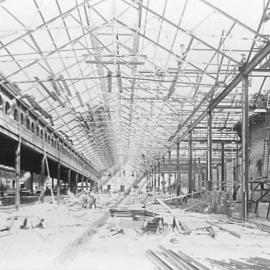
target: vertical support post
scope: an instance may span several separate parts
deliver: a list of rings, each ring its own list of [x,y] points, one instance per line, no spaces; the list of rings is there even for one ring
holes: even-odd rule
[[[202,189],[202,175],[201,164],[201,160],[199,156],[198,158],[198,191],[201,191]]]
[[[207,174],[208,190],[211,191],[212,189],[212,169],[212,111],[208,111],[208,117],[207,140],[207,149],[208,147],[207,156]]]
[[[236,180],[237,185],[239,185],[239,147],[237,142],[236,155],[236,177],[235,182]]]
[[[41,175],[40,173],[41,178],[42,192],[41,190],[40,198],[41,202],[44,202],[45,192],[45,179],[46,181],[45,170],[46,170],[45,167],[46,157],[47,156],[43,155],[41,163]]]
[[[222,190],[225,191],[226,191],[225,175],[225,156],[224,143],[221,143],[221,180]]]
[[[34,190],[33,189],[34,175],[33,171],[31,174],[30,182],[31,188],[31,195],[33,195]]]
[[[78,184],[78,174],[76,171],[75,178],[75,191],[74,189],[75,193],[76,194],[77,194]]]
[[[60,178],[61,180],[61,165],[60,161],[59,161],[57,169],[57,199],[59,203],[60,199],[60,193],[61,185],[59,184],[61,184],[60,180],[61,182]]]
[[[152,176],[151,179],[151,191],[153,191],[154,183],[154,170],[152,165],[151,167]]]
[[[177,182],[176,189],[177,189],[176,192],[177,196],[180,195],[181,186],[180,171],[180,142],[177,142],[176,157],[176,184]]]
[[[169,149],[169,152],[168,165],[169,163],[168,168],[169,173],[168,178],[168,193],[170,188],[170,187],[172,183],[171,182],[171,169],[170,171],[171,165],[171,152]]]
[[[70,191],[71,187],[71,170],[72,169],[68,168],[68,188]]]
[[[219,186],[222,186],[222,183],[220,183],[220,177],[219,170],[220,164],[216,164],[216,168],[212,168],[215,169],[216,169],[216,187],[217,189],[221,187]]]
[[[160,168],[160,160],[158,160],[158,192],[160,192],[160,184],[161,180],[160,182],[161,175]]]
[[[165,158],[164,155],[162,159],[163,165],[163,171],[162,186],[162,192],[165,193],[165,168],[166,170],[165,165]]]
[[[156,170],[156,165],[154,165],[154,192],[158,191],[157,190],[157,183]]]
[[[147,170],[146,173],[146,189],[149,189],[150,184],[149,183],[149,170]]]
[[[248,96],[249,92],[248,85],[248,76],[245,74],[242,81],[242,189],[243,193],[242,200],[242,219],[244,220],[248,220],[248,189],[249,169],[249,120],[248,111],[249,101]]]
[[[192,147],[192,130],[189,130],[189,164],[188,177],[189,193],[192,193],[194,188],[193,181],[192,173],[193,165]]]
[[[16,183],[16,187],[15,200],[15,204],[16,210],[19,210],[20,206],[20,180],[21,162],[21,140],[19,139],[16,149],[15,154],[15,165]]]
[[[89,187],[89,184],[88,179],[89,181],[88,177],[84,176],[82,177],[85,178],[86,185],[87,191]]]

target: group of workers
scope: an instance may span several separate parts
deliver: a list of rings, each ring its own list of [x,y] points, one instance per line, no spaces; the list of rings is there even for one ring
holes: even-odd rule
[[[85,190],[84,192],[83,190],[82,201],[82,207],[85,208],[96,208],[96,198],[94,192],[90,191],[90,192]]]

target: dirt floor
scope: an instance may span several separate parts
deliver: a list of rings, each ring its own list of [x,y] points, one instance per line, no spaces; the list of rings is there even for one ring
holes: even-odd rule
[[[9,209],[0,209],[0,269],[12,269],[16,270],[25,269],[48,269],[92,270],[157,269],[155,265],[146,254],[147,250],[159,251],[159,244],[176,251],[180,250],[198,260],[211,269],[229,269],[216,264],[213,260],[226,260],[230,259],[241,260],[256,257],[270,259],[270,233],[262,231],[255,225],[251,223],[241,223],[228,220],[224,215],[205,214],[189,212],[185,212],[180,209],[173,209],[173,214],[168,212],[161,204],[147,204],[147,210],[157,213],[164,218],[164,226],[157,234],[144,232],[141,228],[146,225],[148,218],[141,218],[134,220],[130,217],[110,216],[109,208],[134,209],[144,209],[145,195],[130,195],[122,201],[123,195],[119,194],[99,194],[97,198],[97,209],[82,208],[81,197],[69,197],[58,204],[44,203],[21,208],[19,212]],[[173,227],[173,216],[183,224],[180,231]],[[44,228],[36,227],[44,218]],[[213,236],[206,228],[210,226],[214,232]],[[214,225],[221,226],[227,230],[220,230]],[[3,230],[12,223],[11,230]],[[27,217],[27,224],[21,228],[24,222]]]

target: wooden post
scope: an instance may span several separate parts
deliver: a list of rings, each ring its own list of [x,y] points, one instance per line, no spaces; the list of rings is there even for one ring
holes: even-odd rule
[[[33,187],[34,177],[34,173],[31,173],[30,183],[31,187],[31,195],[33,195]]]
[[[40,175],[41,177],[41,181],[42,189],[40,197],[41,202],[44,202],[45,194],[45,177],[46,179],[45,172],[46,168],[45,167],[45,161],[46,157],[47,156],[43,155],[41,163],[41,171]]]
[[[70,191],[71,187],[71,170],[72,169],[68,168],[68,188]]]
[[[77,194],[78,184],[78,174],[76,171],[75,178],[75,194]]]
[[[88,190],[89,186],[89,181],[88,177],[84,176],[83,176],[85,179],[86,183],[86,187]]]
[[[20,209],[20,180],[21,162],[21,140],[20,138],[16,148],[15,155],[15,166],[16,184],[15,202],[16,211]]]
[[[59,161],[57,169],[57,199],[59,203],[60,200],[61,184],[61,165],[60,161]]]

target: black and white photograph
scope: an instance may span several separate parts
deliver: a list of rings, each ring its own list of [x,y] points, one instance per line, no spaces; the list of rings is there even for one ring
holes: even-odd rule
[[[0,0],[0,270],[270,270],[270,0]]]

